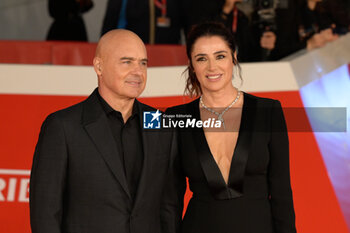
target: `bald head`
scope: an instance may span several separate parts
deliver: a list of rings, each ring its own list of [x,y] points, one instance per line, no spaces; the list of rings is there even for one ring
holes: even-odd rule
[[[121,46],[123,47],[127,45],[128,44],[135,44],[145,48],[143,49],[146,50],[144,44],[140,38],[139,39],[138,35],[131,31],[123,29],[116,29],[108,32],[101,37],[98,43],[96,50],[95,57],[102,57],[109,51],[117,49]]]
[[[104,99],[109,103],[117,99],[123,98],[132,99],[138,97],[142,92],[144,90],[147,78],[147,54],[145,46],[141,39],[134,33],[127,30],[117,29],[108,32],[101,38],[97,46],[96,53],[93,63],[94,63],[94,69],[98,78],[99,92]]]

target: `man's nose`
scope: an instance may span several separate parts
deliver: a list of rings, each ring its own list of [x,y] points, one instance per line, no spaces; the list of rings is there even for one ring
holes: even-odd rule
[[[145,67],[142,63],[136,63],[133,68],[133,73],[138,74],[140,75],[144,73],[146,69],[146,65]]]

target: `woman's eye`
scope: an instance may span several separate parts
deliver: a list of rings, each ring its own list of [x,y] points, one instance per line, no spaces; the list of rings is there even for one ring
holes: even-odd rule
[[[218,54],[217,59],[221,59],[225,58],[225,55],[219,55]]]
[[[195,60],[197,61],[205,61],[206,59],[204,57],[200,57]]]

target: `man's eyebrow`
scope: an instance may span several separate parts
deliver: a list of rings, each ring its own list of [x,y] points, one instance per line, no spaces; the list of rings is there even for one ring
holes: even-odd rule
[[[121,57],[120,60],[133,60],[131,61],[137,60],[135,58],[131,57]]]
[[[136,61],[137,59],[133,57],[121,57],[120,60],[127,60]],[[142,62],[148,62],[148,59],[146,58],[141,59]]]

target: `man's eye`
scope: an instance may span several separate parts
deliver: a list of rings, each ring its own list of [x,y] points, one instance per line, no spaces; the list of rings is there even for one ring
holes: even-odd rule
[[[131,61],[129,60],[125,60],[121,63],[126,64],[131,64]]]
[[[142,61],[141,64],[143,66],[147,66],[148,62],[147,64],[147,61]]]

